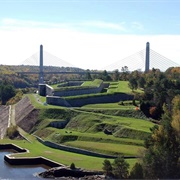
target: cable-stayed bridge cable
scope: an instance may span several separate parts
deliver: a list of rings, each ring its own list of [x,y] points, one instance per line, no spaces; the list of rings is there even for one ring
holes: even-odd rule
[[[125,58],[115,62],[103,68],[109,70],[113,70],[117,69],[120,70],[123,68],[121,67],[127,66],[130,71],[138,69],[139,70],[144,70],[144,65],[145,53],[145,49],[142,50],[136,53]]]
[[[46,66],[51,66],[66,67],[75,67],[75,65],[73,65],[70,63],[68,63],[68,62],[61,59],[45,51],[43,51],[43,65]],[[21,64],[26,65],[30,65],[39,66],[39,52],[38,52],[34,54],[21,63]]]

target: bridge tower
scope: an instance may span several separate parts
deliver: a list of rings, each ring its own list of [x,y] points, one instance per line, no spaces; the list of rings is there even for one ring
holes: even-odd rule
[[[150,44],[148,41],[146,44],[146,52],[145,65],[145,72],[148,72],[149,71],[150,59]]]
[[[43,45],[40,45],[40,59],[39,72],[39,84],[44,84],[44,79],[43,66]]]

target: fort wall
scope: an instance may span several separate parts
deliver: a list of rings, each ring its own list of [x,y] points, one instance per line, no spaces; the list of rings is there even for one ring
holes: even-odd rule
[[[133,100],[134,95],[130,95],[122,93],[119,93],[115,94],[109,94],[101,96],[83,97],[85,98],[80,97],[82,98],[68,99],[62,98],[58,96],[47,96],[46,99],[47,104],[63,106],[68,107],[79,107],[83,106],[87,104],[107,103],[113,103],[121,101],[129,100]]]

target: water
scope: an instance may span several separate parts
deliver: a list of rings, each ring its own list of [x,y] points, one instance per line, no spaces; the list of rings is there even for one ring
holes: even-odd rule
[[[4,160],[4,155],[12,153],[13,152],[7,151],[0,151],[0,179],[11,180],[11,179],[14,180],[14,179],[23,180],[42,180],[42,178],[38,177],[37,178],[37,173],[45,171],[47,168],[48,167],[41,165],[43,166],[36,166],[32,165],[26,166],[18,166],[10,165],[6,162]]]

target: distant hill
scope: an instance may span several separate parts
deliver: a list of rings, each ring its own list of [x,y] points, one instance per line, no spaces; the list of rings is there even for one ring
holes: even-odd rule
[[[18,88],[37,87],[39,79],[38,74],[26,75],[21,75],[16,72],[38,72],[39,70],[39,66],[23,65],[16,65],[18,66],[12,65],[0,65],[0,82],[2,81],[6,81],[11,84]],[[69,72],[86,71],[84,70],[79,68],[71,67],[62,67],[48,66],[44,66],[44,71],[47,72],[54,72],[61,71],[59,72],[66,71],[64,72],[71,71]],[[52,82],[56,81],[60,81],[68,78],[72,79],[81,78],[77,76],[79,75],[56,75],[50,74],[52,75],[47,75],[45,76],[45,80],[52,81]]]

